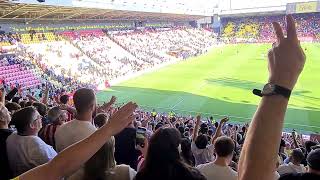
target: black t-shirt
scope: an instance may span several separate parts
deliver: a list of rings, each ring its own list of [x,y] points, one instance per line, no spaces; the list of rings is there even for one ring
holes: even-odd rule
[[[9,166],[7,153],[6,146],[6,140],[9,135],[12,134],[13,131],[9,129],[0,129],[0,179],[2,180],[6,180],[12,178],[12,173]]]
[[[287,174],[280,177],[279,180],[320,180],[320,175],[309,173],[293,173],[291,174]]]
[[[132,168],[136,170],[137,168],[137,160],[141,153],[137,150],[135,149],[136,129],[134,128],[125,128],[125,129],[115,136],[115,159],[118,165],[119,164],[124,164],[128,165]]]

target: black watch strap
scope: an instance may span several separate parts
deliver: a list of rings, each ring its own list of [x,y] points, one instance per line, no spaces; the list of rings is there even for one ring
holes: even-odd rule
[[[257,89],[253,89],[253,94],[261,97],[265,96],[280,95],[281,95],[288,99],[290,98],[292,90],[291,92],[291,90],[278,85],[275,85],[274,83],[273,87],[274,87],[272,92],[265,93],[261,90]]]
[[[291,95],[291,90],[288,89],[281,86],[275,85],[275,94],[278,94],[283,96],[289,99]]]

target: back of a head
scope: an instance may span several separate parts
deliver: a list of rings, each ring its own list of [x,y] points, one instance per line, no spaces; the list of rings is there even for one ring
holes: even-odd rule
[[[32,101],[28,101],[27,103],[26,101],[25,107],[28,107],[33,105],[33,102]]]
[[[60,109],[60,108],[56,106],[52,108],[48,111],[48,116],[47,116],[51,122],[55,122],[63,112],[64,111]]]
[[[208,143],[208,136],[203,134],[201,134],[198,136],[197,137],[195,141],[195,144],[198,149],[205,149],[207,147]]]
[[[183,153],[187,153],[191,152],[191,141],[189,139],[185,138],[184,137],[181,141],[181,150]]]
[[[94,119],[94,122],[95,126],[100,128],[101,127],[107,122],[107,115],[103,113],[98,114]]]
[[[308,153],[312,150],[311,147],[317,145],[317,143],[313,141],[306,141],[305,144],[306,150]]]
[[[302,149],[297,148],[295,149],[293,149],[291,155],[292,159],[295,163],[299,163],[299,164],[303,161],[304,157],[304,155],[302,151],[300,150]]]
[[[5,106],[8,110],[10,112],[14,112],[22,108],[21,107],[19,104],[18,104],[14,102],[10,102],[5,105]]]
[[[37,110],[41,116],[45,116],[47,113],[47,106],[45,104],[38,102],[34,102],[33,105]]]
[[[180,133],[177,129],[173,128],[159,128],[153,135],[150,140],[146,159],[144,167],[137,173],[136,179],[151,179],[155,180],[170,179],[184,179],[188,180],[195,179],[204,179],[202,175],[198,171],[194,169],[182,162],[179,153],[178,147],[181,141],[181,137]]]
[[[14,102],[18,104],[20,103],[20,99],[22,98],[16,96],[12,98],[12,102]]]
[[[215,153],[216,153],[218,157],[227,157],[233,154],[234,148],[235,150],[235,145],[233,141],[230,137],[223,136],[218,138],[217,138],[214,143]]]
[[[161,164],[163,165],[167,163],[172,163],[180,159],[178,148],[179,145],[181,140],[181,136],[179,131],[177,129],[173,128],[159,128],[151,138],[149,143],[148,154],[146,164],[147,167],[148,165],[153,167]]]
[[[16,112],[12,115],[12,119],[10,124],[14,125],[17,130],[18,133],[24,133],[28,128],[28,127],[32,122],[35,118],[35,117],[37,110],[33,107],[25,107],[27,108],[22,108],[22,109]]]
[[[95,95],[93,90],[91,89],[85,88],[81,88],[76,91],[73,97],[74,104],[76,109],[78,113],[83,113],[87,111],[93,107],[95,103]]]
[[[23,100],[21,100],[19,104],[21,107],[22,108],[26,107],[26,105],[27,101]]]
[[[320,149],[315,149],[317,150],[312,150],[308,155],[307,157],[307,161],[309,168],[313,170],[314,171],[316,171],[319,175],[320,173]]]
[[[112,169],[116,166],[114,155],[115,140],[113,136],[112,138],[105,143],[85,164],[84,169],[84,176],[83,180],[102,180],[106,179],[107,176],[112,174],[112,172],[108,173],[105,173]]]
[[[66,104],[67,104],[69,100],[69,96],[67,95],[63,95],[59,97],[61,98],[59,99],[61,103]]]

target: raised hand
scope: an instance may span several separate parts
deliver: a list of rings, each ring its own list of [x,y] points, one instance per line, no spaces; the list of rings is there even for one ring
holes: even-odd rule
[[[223,117],[225,118],[221,119],[220,124],[223,124],[229,121],[229,117]]]
[[[134,102],[130,102],[120,108],[117,112],[113,114],[106,124],[106,125],[110,127],[109,129],[111,134],[114,135],[115,135],[121,131],[123,129],[131,122],[135,119],[134,112],[137,107],[138,107],[137,104],[133,103]]]
[[[105,103],[97,109],[97,112],[100,113],[105,113],[110,110],[111,106],[115,103],[117,98],[114,96],[113,95],[108,103]]]
[[[299,76],[303,69],[305,63],[306,57],[300,45],[300,43],[297,37],[295,22],[291,15],[286,15],[287,27],[287,37],[284,37],[284,34],[280,25],[278,22],[273,22],[273,25],[277,39],[277,42],[273,44],[272,50],[269,50],[268,57],[269,82],[275,84],[285,87],[291,90],[293,89],[296,83]]]

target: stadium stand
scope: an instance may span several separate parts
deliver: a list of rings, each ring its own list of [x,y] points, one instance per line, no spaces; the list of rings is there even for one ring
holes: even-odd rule
[[[275,37],[273,35],[273,29],[271,22],[277,21],[280,22],[285,17],[281,15],[276,16],[260,16],[246,17],[224,18],[222,23],[224,24],[224,28],[222,34],[222,36],[233,41],[242,42],[269,42],[274,41]],[[298,35],[302,41],[319,41],[319,30],[320,24],[319,20],[320,16],[320,13],[309,13],[305,14],[294,15],[297,20],[297,31]],[[281,26],[285,26],[282,23]]]

